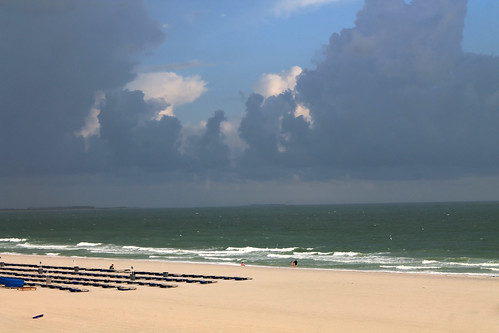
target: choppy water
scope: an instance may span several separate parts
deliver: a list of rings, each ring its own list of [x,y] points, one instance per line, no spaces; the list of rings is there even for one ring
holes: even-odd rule
[[[244,260],[246,264],[270,266],[289,266],[292,260],[297,260],[300,267],[316,268],[439,273],[457,273],[491,275],[499,275],[499,203],[436,203],[426,204],[338,205],[304,206],[261,206],[218,208],[160,209],[121,209],[0,211],[0,253],[8,253],[163,260],[238,264]]]

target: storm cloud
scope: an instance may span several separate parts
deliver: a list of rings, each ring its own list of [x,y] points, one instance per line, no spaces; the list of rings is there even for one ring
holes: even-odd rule
[[[151,20],[140,2],[134,1],[10,1],[0,2],[0,47],[2,51],[0,57],[0,154],[2,158],[0,169],[2,174],[26,174],[72,172],[84,169],[85,161],[90,158],[84,155],[84,140],[73,134],[84,126],[86,117],[94,102],[94,93],[120,88],[135,77],[133,70],[140,56],[152,47],[162,42],[164,37],[157,23]]]
[[[249,146],[242,160],[253,162],[251,170],[266,169],[268,174],[298,176],[305,179],[341,178],[388,179],[420,179],[495,174],[499,168],[499,58],[462,52],[461,44],[467,2],[463,0],[415,0],[408,4],[402,0],[366,0],[363,9],[358,13],[354,28],[334,33],[319,55],[315,69],[304,69],[298,78],[295,89],[265,100],[256,95],[249,98],[246,116],[241,123],[240,134]],[[308,108],[313,122],[313,127],[301,116],[296,118],[295,113],[297,106]]]
[[[184,83],[183,78],[172,73],[157,73],[156,77],[174,77],[180,84],[178,88],[183,90],[184,97],[174,90],[173,97],[160,95],[173,89],[162,89],[164,84],[157,87],[149,87],[158,80],[142,83],[148,89],[130,91],[130,83],[139,76],[134,71],[143,55],[164,40],[164,36],[158,24],[150,19],[141,1],[41,1],[36,3],[23,1],[9,1],[1,3],[0,20],[2,25],[0,40],[3,49],[0,65],[2,75],[0,94],[1,111],[0,116],[0,153],[3,159],[0,168],[2,176],[15,175],[98,173],[113,173],[122,170],[139,170],[144,173],[179,171],[199,177],[205,168],[212,174],[214,169],[223,172],[230,164],[229,147],[222,141],[221,124],[226,119],[223,111],[217,111],[197,134],[191,135],[182,143],[182,125],[177,118],[163,114],[171,105],[184,103],[198,97],[205,89],[204,82],[190,78]],[[194,88],[195,96],[188,95]],[[159,91],[151,94],[151,88]]]
[[[291,71],[262,76],[255,93],[249,96],[238,130],[238,140],[234,140],[235,127],[222,110],[215,111],[202,125],[182,124],[172,111],[174,106],[190,103],[209,90],[209,83],[196,75],[185,78],[173,73],[136,73],[141,59],[165,40],[161,26],[149,17],[142,2],[133,0],[87,1],[66,0],[26,1],[0,1],[0,178],[13,189],[18,186],[15,180],[31,176],[68,178],[76,175],[86,179],[98,178],[97,189],[103,180],[126,175],[115,193],[122,193],[128,178],[149,188],[158,180],[171,187],[176,181],[205,182],[207,194],[210,180],[218,181],[223,194],[227,184],[252,184],[254,193],[261,191],[258,181],[320,182],[350,179],[380,181],[450,179],[497,176],[499,168],[499,57],[463,52],[461,45],[467,6],[467,0],[366,0],[353,27],[331,35],[329,42],[315,56],[315,68],[293,67]]]

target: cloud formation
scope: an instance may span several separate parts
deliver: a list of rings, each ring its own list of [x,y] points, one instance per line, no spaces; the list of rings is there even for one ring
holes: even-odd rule
[[[375,180],[426,179],[495,176],[499,167],[499,58],[462,52],[461,44],[467,0],[414,0],[409,4],[402,0],[366,0],[353,28],[334,33],[321,51],[314,69],[293,68],[277,74],[264,74],[247,100],[245,112],[236,132],[238,120],[228,119],[222,110],[215,111],[203,125],[194,130],[173,116],[173,106],[192,102],[205,92],[207,83],[198,76],[183,77],[171,72],[134,72],[142,55],[165,39],[160,26],[149,18],[141,1],[75,1],[38,2],[8,1],[2,3],[0,13],[0,74],[0,177],[50,175],[138,175],[149,181],[159,178],[164,182],[185,180],[194,181],[247,182],[266,180],[274,182],[284,179],[292,181],[362,179]],[[290,10],[322,2],[285,2]]]
[[[94,103],[96,92],[118,89],[134,78],[133,68],[143,54],[163,41],[164,37],[158,24],[150,19],[141,2],[132,0],[90,1],[72,1],[5,1],[1,2],[0,19],[1,24],[0,43],[1,52],[0,59],[0,154],[2,161],[0,168],[0,175],[74,172],[85,170],[89,156],[85,153],[84,140],[73,133],[81,130]]]
[[[284,15],[288,15],[293,12],[307,7],[320,6],[329,3],[341,1],[342,0],[280,0],[274,5],[273,10],[274,14],[279,16]]]
[[[207,174],[217,179],[219,173],[226,171],[230,164],[230,149],[224,141],[222,125],[226,120],[225,113],[219,110],[209,119],[204,127],[187,136],[183,142],[182,130],[183,126],[177,118],[166,115],[158,119],[154,116],[167,105],[162,100],[146,98],[144,92],[137,90],[133,91],[124,90],[108,93],[100,105],[100,113],[98,117],[100,126],[100,136],[91,138],[88,154],[101,164],[98,171],[115,170],[139,170],[146,173],[183,173],[187,179],[198,178],[204,178]]]
[[[297,66],[293,66],[289,71],[282,71],[278,74],[263,74],[260,78],[258,82],[254,85],[253,90],[255,93],[267,98],[271,96],[277,96],[286,92],[294,92],[297,82],[298,77],[303,71],[301,67]],[[310,110],[302,104],[297,104],[294,113],[295,117],[299,117],[302,116],[309,124],[309,126],[313,126],[313,121],[310,115]]]
[[[246,115],[241,122],[240,133],[249,146],[243,158],[243,166],[251,162],[250,177],[262,177],[255,170],[264,170],[267,177],[294,175],[306,179],[331,178],[410,179],[496,174],[499,169],[499,130],[499,58],[495,57],[464,53],[460,47],[467,4],[465,0],[415,0],[408,4],[402,0],[366,0],[364,7],[358,14],[355,27],[333,34],[321,53],[316,69],[303,71],[299,77],[294,91],[265,99],[254,95],[248,99]],[[305,118],[295,112],[300,105],[308,109],[314,126],[307,126]]]
[[[90,154],[95,154],[94,149],[99,149],[104,146],[102,150],[110,154],[110,164],[115,168],[124,168],[137,167],[156,172],[173,170],[181,166],[181,160],[179,151],[181,124],[175,117],[165,116],[158,121],[153,117],[160,110],[164,108],[165,104],[154,102],[147,102],[144,98],[144,92],[124,90],[107,94],[102,104],[99,116],[100,130],[100,135],[95,144],[91,146]]]
[[[263,74],[253,88],[254,92],[263,96],[266,98],[271,96],[275,96],[281,94],[287,90],[291,90],[295,89],[297,77],[301,74],[302,70],[299,66],[294,66],[288,71],[283,71],[278,74]]]
[[[173,72],[152,72],[150,73],[140,73],[135,80],[127,84],[126,88],[132,90],[139,90],[143,91],[147,99],[161,99],[167,102],[168,106],[163,110],[160,111],[160,115],[168,115],[173,116],[174,107],[184,104],[192,102],[201,96],[207,90],[206,85],[207,83],[198,76],[183,77]]]

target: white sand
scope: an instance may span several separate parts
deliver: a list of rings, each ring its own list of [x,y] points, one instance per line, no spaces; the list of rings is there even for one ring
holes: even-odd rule
[[[252,277],[250,281],[222,281],[208,285],[177,283],[179,288],[165,289],[139,286],[135,291],[118,291],[114,289],[91,288],[89,293],[73,293],[45,288],[29,291],[0,288],[0,332],[7,332],[467,332],[499,332],[499,278],[456,276],[354,272],[292,268],[271,268],[197,264],[189,264],[108,259],[91,259],[6,255],[2,254],[1,262],[22,263],[73,266],[73,260],[81,267],[107,268],[113,262],[116,269],[131,268],[161,272]],[[31,319],[37,314],[45,314],[41,319]]]

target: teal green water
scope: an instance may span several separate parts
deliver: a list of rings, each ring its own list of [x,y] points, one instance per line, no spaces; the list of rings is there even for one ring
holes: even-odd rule
[[[456,273],[499,275],[499,203],[431,203],[420,204],[334,205],[308,206],[259,206],[216,208],[163,209],[102,209],[80,210],[8,211],[0,212],[0,253],[9,253],[93,257],[123,258],[237,264],[244,260],[247,265],[288,266],[292,260],[297,260],[300,267],[316,268],[438,273]]]

